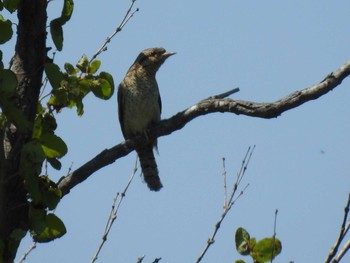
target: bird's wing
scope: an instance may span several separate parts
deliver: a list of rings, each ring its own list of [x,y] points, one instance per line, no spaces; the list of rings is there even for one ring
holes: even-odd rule
[[[159,111],[161,115],[162,109],[162,104],[160,95],[158,95]]]
[[[124,106],[124,94],[123,94],[125,91],[123,83],[121,83],[118,88],[117,98],[118,100],[118,112],[119,120],[121,128],[124,137],[125,139],[124,122],[124,116],[123,112]]]

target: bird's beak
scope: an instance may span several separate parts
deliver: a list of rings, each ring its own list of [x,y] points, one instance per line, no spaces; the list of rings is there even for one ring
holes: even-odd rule
[[[171,56],[176,54],[176,52],[166,51],[163,55],[163,57],[167,58]]]

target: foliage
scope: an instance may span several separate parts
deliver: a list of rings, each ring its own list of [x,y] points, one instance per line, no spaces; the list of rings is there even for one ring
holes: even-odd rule
[[[83,99],[91,90],[96,97],[106,100],[112,96],[114,91],[114,84],[112,76],[106,72],[102,72],[97,75],[94,75],[98,70],[101,64],[100,60],[94,60],[90,64],[86,55],[83,55],[76,65],[76,67],[69,63],[64,64],[65,71],[64,73],[60,71],[59,66],[53,63],[49,63],[45,65],[45,72],[52,87],[51,97],[48,102],[49,107],[59,112],[62,108],[66,107],[70,108],[75,107],[77,108],[77,113],[80,117],[83,113]]]
[[[280,241],[276,237],[266,238],[258,241],[257,242],[255,238],[251,238],[249,234],[245,229],[240,227],[236,231],[235,238],[236,248],[239,253],[240,254],[245,256],[250,255],[252,258],[254,263],[262,263],[266,262],[271,261],[280,253],[282,249],[282,245]],[[237,260],[236,263],[243,263],[246,261],[241,260]]]
[[[65,234],[66,230],[63,222],[54,214],[50,212],[56,208],[62,196],[61,192],[56,185],[49,177],[46,170],[42,175],[42,168],[45,161],[58,171],[62,166],[59,159],[67,153],[68,148],[64,140],[54,133],[58,125],[56,121],[55,114],[59,113],[63,108],[71,108],[75,107],[79,116],[83,115],[84,109],[83,99],[91,92],[97,97],[104,100],[110,99],[114,92],[114,84],[112,76],[106,72],[97,73],[102,62],[95,59],[90,62],[85,54],[77,63],[76,66],[66,62],[63,70],[52,61],[43,67],[48,81],[51,87],[51,91],[38,101],[37,111],[34,123],[30,123],[25,117],[19,106],[17,91],[17,77],[10,69],[5,69],[2,60],[2,51],[0,51],[0,131],[4,131],[7,123],[15,124],[17,130],[33,133],[31,139],[25,143],[21,151],[19,172],[24,179],[25,185],[28,194],[29,216],[28,214],[30,232],[36,242],[48,242]],[[52,20],[50,24],[50,31],[53,42],[58,51],[63,50],[63,25],[70,20],[74,7],[74,0],[64,0],[61,16]],[[4,44],[11,39],[13,35],[12,22],[0,15],[0,44]],[[0,4],[0,10],[5,9],[12,13],[16,12],[19,0],[2,0]],[[20,241],[25,235],[21,229],[17,229],[12,235],[14,254]],[[0,239],[0,262],[3,252],[3,243]],[[45,106],[42,101],[49,96]],[[43,92],[48,82],[44,81]]]

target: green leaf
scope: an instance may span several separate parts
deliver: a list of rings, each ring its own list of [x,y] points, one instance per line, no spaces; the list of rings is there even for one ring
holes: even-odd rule
[[[249,255],[250,251],[249,244],[250,236],[248,232],[243,228],[242,229],[241,227],[236,230],[235,238],[236,248],[238,252],[242,255]]]
[[[109,82],[104,79],[98,78],[97,81],[97,85],[93,85],[92,89],[91,89],[95,96],[101,99],[103,99],[105,100],[110,98],[111,96],[112,87],[110,86]]]
[[[61,169],[62,165],[60,161],[58,159],[54,158],[47,158],[47,160],[54,169],[59,170]]]
[[[43,231],[39,234],[33,236],[34,241],[41,243],[48,242],[49,242],[64,235],[66,233],[66,229],[64,224],[56,215],[52,214],[48,214],[46,217],[46,226]]]
[[[59,66],[53,63],[46,63],[44,69],[45,69],[45,73],[53,89],[57,89],[59,88],[64,77],[63,73],[60,70]]]
[[[83,73],[87,73],[88,68],[89,64],[89,62],[87,56],[84,54],[81,59],[80,59],[76,65],[78,69],[79,68]]]
[[[61,23],[61,25],[63,25],[68,21],[70,20],[74,7],[74,3],[73,0],[65,0],[60,19]]]
[[[77,101],[76,104],[77,110],[77,114],[78,116],[82,116],[84,113],[84,103],[83,105],[82,101]]]
[[[252,237],[254,238],[250,238],[249,242],[249,246],[250,250],[253,250],[256,244],[256,238]]]
[[[20,173],[25,179],[26,186],[31,198],[34,203],[40,203],[42,198],[38,182],[38,176],[41,170],[43,161],[45,160],[45,156],[40,143],[36,140],[31,140],[23,146],[21,154],[20,167]]]
[[[245,263],[245,261],[240,259],[241,260],[236,260],[235,263]]]
[[[63,34],[63,30],[62,26],[68,21],[70,20],[73,11],[74,5],[74,4],[73,0],[64,0],[64,5],[61,14],[61,16],[55,19],[50,22],[50,31],[52,39],[58,51],[61,51],[63,47],[63,41],[64,39]]]
[[[64,67],[66,71],[69,75],[74,75],[79,71],[75,69],[73,65],[69,63],[65,63],[64,66]]]
[[[62,25],[59,17],[50,22],[50,31],[52,39],[58,51],[61,51],[63,47],[63,32]]]
[[[31,136],[35,139],[39,139],[43,133],[53,133],[54,131],[57,127],[56,119],[54,117],[51,113],[46,113],[42,114],[38,113],[35,119],[33,131],[33,136]]]
[[[62,194],[61,190],[60,190],[56,188],[50,187],[47,192],[43,195],[45,204],[46,204],[49,210],[52,210],[56,208],[60,200],[61,200]]]
[[[45,113],[42,120],[43,132],[51,132],[55,131],[57,127],[57,123],[55,118],[52,114],[48,113]]]
[[[94,60],[94,61],[90,63],[89,70],[88,74],[89,72],[89,74],[93,74],[97,72],[100,67],[101,63],[101,61],[99,60]]]
[[[62,194],[61,190],[60,190],[56,188],[52,188],[52,187],[48,189],[48,191],[44,196],[44,201],[47,206],[49,210],[52,210],[56,208],[58,204],[61,199]]]
[[[4,0],[3,3],[4,7],[10,12],[12,13],[17,10],[17,5],[18,7],[19,0]]]
[[[39,234],[45,229],[46,225],[46,210],[42,208],[35,208],[31,205],[30,204],[29,211],[29,216],[30,228],[32,231],[32,233]]]
[[[64,141],[59,137],[52,133],[44,133],[40,138],[41,146],[44,153],[47,158],[59,158],[63,156],[67,153],[68,150],[66,145]]]
[[[42,163],[45,159],[45,155],[40,143],[38,141],[34,140],[33,140],[31,141],[30,141],[23,146],[21,158],[28,164],[28,166],[32,165],[33,163],[38,164]],[[26,169],[28,168],[27,166]]]
[[[103,99],[109,99],[113,94],[115,89],[114,82],[112,75],[107,72],[102,72],[99,74],[99,78],[102,79],[106,80],[109,84],[108,86],[102,88],[105,90],[105,92],[104,90],[105,98]]]
[[[47,103],[50,106],[56,106],[55,109],[59,111],[61,108],[66,107],[69,102],[68,94],[67,90],[63,89],[60,88],[53,91],[53,97],[52,95]]]
[[[39,139],[42,133],[42,116],[41,114],[37,114],[36,118],[35,118],[32,137],[34,139]]]
[[[60,200],[61,200],[62,194],[61,190],[58,189],[57,184],[52,181],[47,177],[49,176],[40,176],[39,179],[39,183],[40,189],[42,193],[43,198],[42,199],[44,205],[48,207],[48,209],[52,210],[55,209]]]
[[[275,258],[276,255],[280,254],[282,247],[281,241],[275,238],[266,238],[257,242],[251,254],[254,259],[260,263],[266,262],[270,261]]]
[[[11,39],[13,34],[12,25],[11,21],[9,20],[5,20],[3,16],[1,14],[0,17],[0,44],[3,44]]]

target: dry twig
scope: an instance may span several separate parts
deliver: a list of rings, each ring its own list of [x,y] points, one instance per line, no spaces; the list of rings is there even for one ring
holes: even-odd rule
[[[341,259],[350,248],[350,240],[347,241],[339,252],[337,255],[337,253],[340,245],[347,233],[350,228],[350,218],[348,218],[350,206],[350,194],[349,192],[348,199],[346,205],[344,209],[344,215],[338,238],[331,250],[325,262],[328,263],[333,262],[331,263],[336,263],[340,261]]]
[[[220,218],[217,223],[216,223],[213,231],[212,234],[208,240],[204,249],[198,258],[197,257],[196,263],[198,263],[201,261],[211,245],[215,242],[215,237],[223,221],[235,202],[241,197],[246,189],[249,185],[249,184],[241,191],[235,199],[234,198],[236,192],[238,187],[240,184],[244,176],[249,163],[250,159],[255,148],[255,145],[253,148],[249,147],[247,152],[242,162],[242,164],[240,170],[237,175],[236,181],[233,186],[231,194],[228,200],[228,202],[226,202],[227,198],[225,194],[224,201],[224,209],[222,214]],[[225,160],[223,157],[224,179],[225,180],[224,184],[226,187],[226,175],[225,164]],[[224,192],[226,191],[224,186]]]
[[[141,263],[145,257],[145,255],[144,255],[140,257],[139,256],[136,263]]]
[[[136,0],[132,0],[128,10],[127,11],[124,17],[113,33],[109,36],[108,36],[103,44],[99,49],[92,57],[89,62],[91,63],[92,61],[96,59],[98,55],[107,50],[107,46],[108,44],[114,36],[124,28],[124,27],[133,16],[135,13],[139,11],[139,10],[137,7],[136,9],[132,11],[132,9]]]
[[[23,255],[17,263],[21,263],[25,261],[29,254],[36,248],[37,244],[36,242],[33,242],[29,248]]]
[[[91,261],[91,263],[92,263],[96,262],[99,254],[101,250],[107,239],[107,237],[111,229],[114,222],[117,218],[119,208],[122,202],[131,183],[138,169],[137,160],[136,158],[136,160],[133,172],[124,190],[120,195],[119,191],[114,198],[109,217],[106,224],[105,230],[102,236],[102,240],[96,252]],[[143,257],[141,260],[142,261]]]
[[[276,231],[277,223],[277,219],[278,209],[275,210],[274,226],[273,243],[272,241],[273,247],[271,254],[271,260],[270,262],[272,263],[274,258],[275,246]]]

